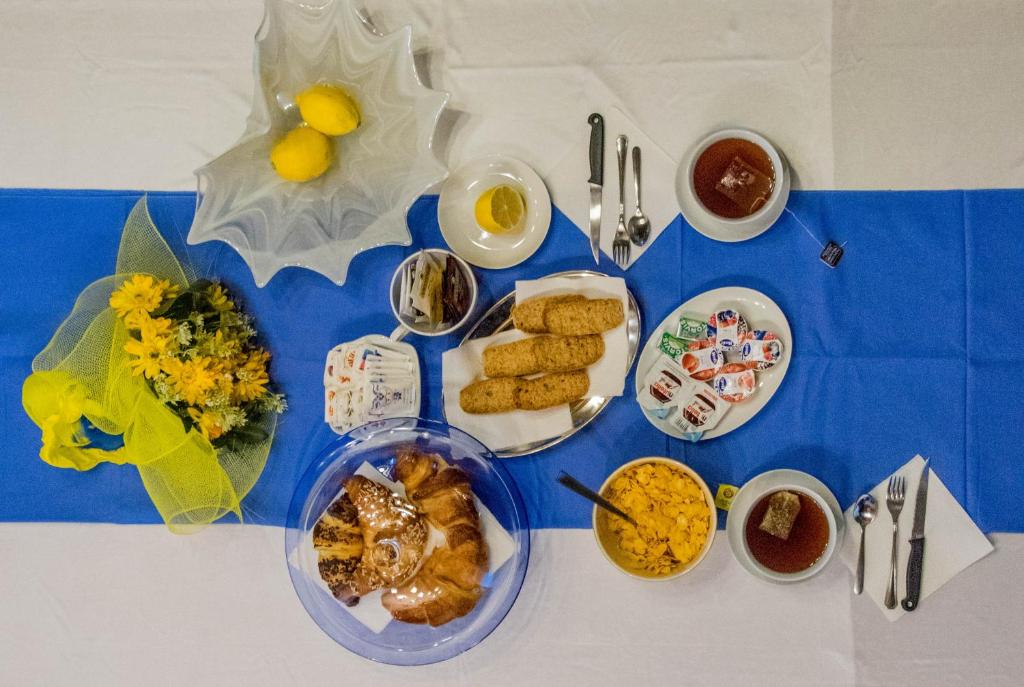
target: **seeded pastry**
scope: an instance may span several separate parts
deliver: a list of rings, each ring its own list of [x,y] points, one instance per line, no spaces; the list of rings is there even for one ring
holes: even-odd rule
[[[585,371],[549,374],[535,379],[524,379],[517,377],[506,377],[481,380],[466,387],[460,392],[460,406],[465,412],[473,414],[483,414],[507,412],[518,409],[529,410],[540,410],[565,404],[584,397],[589,389],[589,377]]]
[[[515,411],[520,380],[515,377],[500,377],[476,382],[462,389],[460,393],[460,405],[463,411],[472,414],[486,414]]]
[[[543,333],[547,332],[544,320],[545,312],[549,306],[560,303],[583,301],[585,296],[577,294],[566,294],[562,295],[533,297],[517,304],[512,308],[512,318],[515,328],[527,333]]]
[[[598,335],[557,337],[541,336],[486,348],[483,353],[484,374],[490,377],[510,377],[531,375],[544,372],[548,373],[569,371],[582,369],[596,362],[603,356],[605,348],[603,339]]]
[[[564,302],[549,305],[544,314],[544,324],[547,332],[552,334],[573,335],[599,334],[619,326],[624,321],[624,312],[621,299],[593,299],[592,300]]]
[[[551,374],[530,380],[522,380],[517,399],[517,404],[520,409],[529,410],[539,410],[566,404],[585,396],[589,388],[589,378],[585,370],[572,372]]]

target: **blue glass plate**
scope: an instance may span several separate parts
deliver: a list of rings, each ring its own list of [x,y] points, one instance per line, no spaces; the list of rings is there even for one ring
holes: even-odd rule
[[[529,557],[529,529],[524,503],[509,473],[486,447],[468,434],[440,422],[413,418],[397,418],[368,423],[331,442],[306,471],[293,494],[286,526],[286,558],[292,583],[304,607],[321,629],[345,648],[370,660],[397,665],[421,665],[447,660],[477,645],[500,624],[517,598],[525,576]],[[474,493],[512,537],[514,549],[510,558],[483,580],[484,593],[472,612],[437,628],[391,620],[381,632],[375,632],[359,621],[318,582],[317,559],[310,542],[310,532],[319,517],[341,491],[341,482],[356,472],[365,461],[391,479],[396,449],[411,445],[425,452],[436,452],[468,474]]]

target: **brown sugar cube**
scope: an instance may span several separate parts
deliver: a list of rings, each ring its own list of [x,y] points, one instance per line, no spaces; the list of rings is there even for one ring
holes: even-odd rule
[[[769,499],[769,506],[758,528],[769,534],[784,540],[788,540],[792,528],[801,508],[800,499],[795,493],[784,491],[780,491],[771,495]]]
[[[746,213],[751,214],[763,206],[771,194],[773,185],[773,179],[753,167],[740,157],[735,156],[721,178],[716,184],[715,189],[728,198],[738,207]]]

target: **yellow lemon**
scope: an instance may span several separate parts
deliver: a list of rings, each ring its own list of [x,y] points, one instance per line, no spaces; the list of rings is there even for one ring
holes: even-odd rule
[[[499,185],[488,190],[479,197],[475,206],[475,218],[480,227],[489,232],[498,234],[511,232],[519,228],[525,213],[525,203],[522,194],[514,187],[507,185]]]
[[[333,155],[331,141],[327,136],[312,128],[301,126],[290,131],[275,144],[271,151],[270,158],[271,163],[278,175],[289,181],[302,182],[317,178],[325,172],[331,164]]]
[[[302,117],[307,124],[320,132],[332,136],[346,135],[358,127],[361,119],[358,106],[354,100],[346,91],[338,87],[320,84],[312,86],[295,97]]]

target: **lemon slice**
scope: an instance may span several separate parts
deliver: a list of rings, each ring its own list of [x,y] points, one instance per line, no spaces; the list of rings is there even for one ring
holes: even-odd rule
[[[358,128],[361,119],[358,105],[346,91],[338,87],[319,84],[311,87],[296,96],[296,101],[303,119],[310,126],[322,133],[332,136],[342,136]]]
[[[479,226],[490,233],[501,234],[512,232],[519,228],[525,214],[525,202],[521,193],[514,187],[507,185],[499,185],[488,190],[479,197],[475,206],[475,218]]]
[[[304,182],[320,176],[328,169],[332,161],[332,150],[331,139],[314,129],[304,126],[300,126],[290,131],[273,146],[270,155],[270,161],[278,175],[289,181]]]

